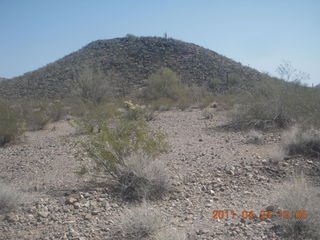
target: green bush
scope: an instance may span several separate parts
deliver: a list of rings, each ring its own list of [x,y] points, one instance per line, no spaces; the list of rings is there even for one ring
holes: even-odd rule
[[[239,108],[232,116],[232,123],[240,129],[253,127],[259,129],[265,130],[277,128],[285,128],[295,123],[298,123],[302,125],[309,125],[320,126],[319,116],[320,117],[320,93],[318,89],[298,85],[277,80],[271,81],[260,81],[252,91],[248,94]]]
[[[21,123],[18,112],[12,105],[13,104],[8,101],[1,100],[0,103],[0,146],[2,146],[7,143],[11,141],[19,135],[22,133]]]
[[[110,86],[108,81],[110,77],[106,73],[96,70],[89,66],[87,66],[82,69],[80,74],[74,73],[74,78],[76,86],[74,90],[74,95],[80,98],[82,101],[96,105],[102,103],[106,100],[112,98],[112,94]]]
[[[25,123],[25,126],[26,130],[33,131],[40,130],[44,128],[44,127],[50,120],[48,113],[48,102],[43,100],[30,100],[29,102],[25,102],[22,115],[23,115],[23,119]]]
[[[166,185],[165,168],[155,160],[156,156],[166,151],[168,146],[164,139],[165,135],[158,131],[151,131],[142,117],[137,120],[128,119],[120,115],[115,116],[100,124],[99,131],[86,131],[89,135],[89,139],[81,143],[82,147],[94,161],[95,168],[87,170],[103,173],[104,176],[111,176],[120,184],[120,188],[124,198],[130,200],[139,200],[143,198],[147,198],[160,197],[166,190]],[[80,127],[84,129],[89,127],[83,123]]]
[[[186,96],[186,91],[180,79],[177,74],[168,68],[162,68],[150,76],[148,80],[147,85],[143,93],[143,98],[151,101],[158,100],[163,98],[172,100],[177,101],[182,98]]]

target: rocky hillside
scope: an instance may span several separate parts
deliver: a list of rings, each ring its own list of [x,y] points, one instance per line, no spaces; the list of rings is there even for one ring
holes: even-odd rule
[[[223,85],[228,86],[237,84],[242,87],[247,86],[254,81],[260,79],[265,76],[257,71],[216,53],[212,51],[193,44],[169,38],[151,37],[139,37],[130,36],[123,38],[119,38],[108,40],[100,40],[92,42],[81,49],[57,61],[39,69],[9,80],[1,81],[0,88],[0,96],[11,97],[30,97],[34,96],[47,97],[55,97],[64,96],[69,93],[71,89],[75,87],[75,79],[85,66],[97,70],[106,76],[106,80],[110,82],[112,87],[122,91],[126,91],[123,87],[130,90],[143,85],[144,81],[155,71],[162,67],[169,67],[180,75],[183,81],[188,84],[194,83],[203,84],[215,78]]]

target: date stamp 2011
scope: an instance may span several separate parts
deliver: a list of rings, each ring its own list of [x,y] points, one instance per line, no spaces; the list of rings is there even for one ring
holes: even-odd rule
[[[239,218],[251,220],[257,219],[262,220],[275,218],[286,219],[293,219],[291,218],[300,219],[306,219],[310,216],[308,216],[308,212],[305,210],[294,210],[296,211],[283,210],[274,212],[270,211],[261,211],[245,210],[238,212],[237,212],[233,210],[214,210],[213,212],[212,210],[212,215],[211,219],[234,219]]]

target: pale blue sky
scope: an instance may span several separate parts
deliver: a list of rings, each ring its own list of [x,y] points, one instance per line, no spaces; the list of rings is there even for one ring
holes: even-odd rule
[[[56,60],[84,46],[90,42],[99,39],[107,39],[124,36],[128,33],[140,36],[163,36],[165,32],[171,37],[203,46],[261,71],[267,71],[275,75],[275,68],[284,60],[290,60],[295,67],[310,74],[311,78],[307,83],[320,83],[320,0],[219,0],[119,0],[50,0],[0,0],[0,77],[13,77],[38,68]]]

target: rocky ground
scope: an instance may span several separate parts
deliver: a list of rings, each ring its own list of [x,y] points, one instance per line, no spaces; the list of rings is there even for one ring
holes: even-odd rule
[[[245,219],[241,216],[242,212],[251,210],[259,216],[260,211],[273,208],[279,192],[278,187],[286,178],[299,169],[311,176],[319,175],[319,164],[309,159],[297,158],[290,158],[280,161],[269,160],[281,138],[279,133],[267,133],[262,136],[263,143],[259,145],[247,143],[251,135],[247,132],[224,131],[217,127],[226,123],[225,112],[216,110],[212,119],[204,119],[199,109],[185,111],[170,111],[160,113],[154,121],[150,122],[153,128],[164,130],[171,147],[170,152],[160,157],[167,163],[172,184],[172,192],[164,199],[149,203],[159,210],[167,224],[187,234],[189,239],[280,239],[273,230],[273,220]],[[109,185],[93,182],[87,177],[78,178],[75,172],[83,162],[76,155],[77,149],[72,143],[81,137],[65,120],[50,125],[44,130],[26,133],[24,138],[17,142],[0,150],[0,181],[11,184],[27,193],[29,197],[24,205],[15,212],[0,215],[0,239],[112,239],[120,214],[138,204],[123,201],[116,196]],[[228,219],[212,219],[214,210],[235,211]]]

